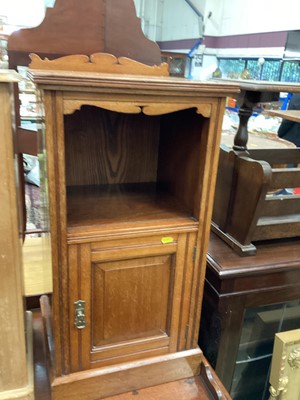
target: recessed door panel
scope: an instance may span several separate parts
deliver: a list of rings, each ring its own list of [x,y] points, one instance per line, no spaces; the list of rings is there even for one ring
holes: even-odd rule
[[[130,340],[158,336],[168,336],[172,297],[172,289],[169,284],[173,281],[173,255],[166,255],[162,256],[147,257],[110,262],[92,263],[92,288],[93,294],[92,317],[93,322],[92,331],[92,346],[96,347]]]

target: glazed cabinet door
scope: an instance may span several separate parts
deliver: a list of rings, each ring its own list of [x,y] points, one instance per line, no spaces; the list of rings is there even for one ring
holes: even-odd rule
[[[188,323],[188,309],[193,273],[193,251],[195,243],[195,234],[177,234],[166,237],[155,236],[131,239],[111,240],[89,244],[69,245],[70,295],[70,350],[71,372],[86,369],[117,364],[126,361],[131,361],[147,357],[160,355],[184,349],[186,338],[186,327]]]

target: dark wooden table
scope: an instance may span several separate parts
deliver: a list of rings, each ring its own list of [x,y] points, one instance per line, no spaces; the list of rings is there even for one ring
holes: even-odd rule
[[[235,97],[237,100],[237,104],[239,108],[238,115],[239,113],[240,123],[234,141],[233,149],[239,152],[244,152],[247,150],[248,134],[248,129],[247,127],[248,121],[252,114],[254,108],[258,103],[262,103],[274,101],[278,101],[280,92],[300,93],[300,85],[296,83],[273,81],[245,80],[239,79],[235,80],[229,79],[219,79],[222,81],[226,81],[239,84],[241,91]]]
[[[217,374],[229,392],[230,392],[234,374],[244,320],[245,311],[248,309],[287,302],[300,299],[300,239],[270,241],[257,244],[257,255],[248,257],[240,257],[229,246],[212,232],[207,259],[207,267],[200,333],[200,346],[208,360],[215,368]],[[255,381],[250,383],[255,386]]]

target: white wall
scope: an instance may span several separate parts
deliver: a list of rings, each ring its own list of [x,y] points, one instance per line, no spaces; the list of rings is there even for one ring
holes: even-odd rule
[[[185,39],[198,38],[202,36],[202,21],[188,4],[183,0],[164,0],[163,17],[163,22],[161,38],[160,40],[164,41]]]
[[[233,35],[249,33],[294,30],[300,29],[299,9],[300,5],[299,0],[251,0],[251,2],[245,2],[241,0],[190,0],[204,16],[205,28],[205,34],[215,36]],[[195,38],[199,38],[199,18],[184,0],[134,0],[138,14],[144,20],[143,24],[146,34],[154,40],[163,41]],[[7,15],[9,23],[13,25],[36,26],[42,21],[44,14],[44,4],[51,0],[0,0],[0,15]],[[207,20],[207,15],[211,10],[212,16]]]
[[[300,4],[299,0],[252,0],[248,3],[241,0],[191,0],[196,7],[204,15],[205,34],[212,36],[220,36],[267,32],[293,30],[300,29],[300,24],[299,11]],[[197,16],[184,0],[134,0],[138,14],[144,21],[143,25],[146,33],[151,39],[159,41],[164,41],[195,38],[199,38],[199,20]],[[207,17],[211,11],[211,18]]]
[[[225,1],[223,0],[222,1],[218,0],[205,0],[204,21],[205,26],[204,27],[204,33],[205,35],[214,36],[219,36],[220,34],[221,25],[222,21],[224,5]],[[210,18],[208,16],[211,14]]]
[[[141,19],[141,23],[142,29],[145,35],[152,40],[156,40],[156,38],[161,36],[162,17],[163,7],[163,0],[134,0],[137,16]]]
[[[40,24],[44,18],[45,13],[45,9],[44,0],[0,0],[0,15],[7,16],[7,23],[11,25],[31,27],[36,26]]]
[[[202,34],[202,21],[187,3],[185,0],[134,0],[136,8],[137,14],[142,20],[142,27],[144,32],[150,39],[158,41],[167,41],[184,39],[199,38]],[[201,12],[204,10],[204,2],[200,0],[192,0],[194,5]]]
[[[212,10],[212,15],[211,19],[207,21],[205,34],[209,35],[220,36],[267,32],[293,30],[300,29],[300,23],[299,12],[300,4],[299,0],[251,0],[251,2],[247,2],[240,0],[206,0],[205,13]]]

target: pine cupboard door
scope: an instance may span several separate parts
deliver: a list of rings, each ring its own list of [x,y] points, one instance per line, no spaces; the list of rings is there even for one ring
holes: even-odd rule
[[[69,245],[70,292],[70,350],[71,372],[113,365],[120,363],[142,359],[148,357],[162,355],[184,349],[186,340],[186,328],[189,317],[188,307],[192,282],[193,266],[193,251],[195,243],[195,233],[170,235],[167,239],[170,243],[162,243],[162,237],[151,237],[136,239],[127,239],[107,241],[89,244]],[[76,327],[76,305],[78,300],[84,301],[84,326]]]

